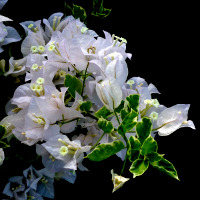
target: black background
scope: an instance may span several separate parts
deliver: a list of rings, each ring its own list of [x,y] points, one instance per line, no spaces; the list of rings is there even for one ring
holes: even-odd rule
[[[157,199],[168,197],[171,199],[186,197],[192,199],[198,195],[199,167],[199,110],[199,59],[199,47],[197,27],[198,27],[197,14],[197,5],[190,2],[180,3],[155,1],[150,3],[124,0],[117,2],[113,0],[104,0],[104,7],[112,9],[111,15],[104,20],[97,20],[92,22],[93,18],[88,16],[88,27],[96,31],[99,35],[103,36],[103,30],[127,39],[127,52],[132,53],[132,57],[131,61],[127,61],[129,69],[129,78],[135,76],[139,76],[143,78],[149,83],[153,83],[162,94],[153,96],[158,99],[160,103],[168,107],[178,104],[191,104],[188,116],[195,124],[196,130],[186,128],[178,130],[171,135],[166,137],[155,136],[159,147],[158,152],[164,154],[166,159],[172,162],[177,170],[180,180],[180,182],[164,174],[162,174],[151,167],[140,177],[133,179],[128,170],[130,163],[128,163],[124,176],[131,178],[122,188],[113,194],[111,192],[113,188],[110,171],[112,169],[119,174],[123,164],[118,157],[112,157],[99,163],[84,161],[90,172],[78,172],[78,176],[74,185],[62,181],[56,182],[55,187],[56,199],[78,198],[93,199],[97,198],[121,200],[127,198],[137,198],[146,199],[146,197]],[[8,4],[2,9],[1,14],[11,18],[17,23],[29,20],[36,20],[47,18],[55,12],[64,12],[64,1],[49,1],[45,0],[25,1],[20,1],[9,0]],[[0,76],[1,82],[1,90],[4,94],[1,93],[1,113],[4,112],[5,97],[7,93],[14,93],[2,85],[4,79]],[[83,6],[89,14],[91,10],[92,1],[88,0],[76,1],[68,1],[68,2]],[[13,167],[17,168],[17,164]]]

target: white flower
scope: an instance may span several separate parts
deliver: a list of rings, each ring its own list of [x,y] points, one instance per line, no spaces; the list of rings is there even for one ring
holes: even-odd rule
[[[195,127],[192,121],[187,121],[188,116],[188,112],[190,105],[188,104],[178,104],[176,105],[171,107],[164,110],[159,114],[157,122],[157,126],[162,128],[159,128],[158,130],[158,134],[161,136],[165,136],[169,135],[175,131],[176,130],[182,127],[189,127],[195,129]]]
[[[65,163],[64,168],[66,168],[76,170],[77,168],[77,164],[83,160],[84,152],[88,152],[91,148],[91,146],[81,146],[81,142],[78,140],[70,141],[68,137],[64,135],[58,135],[60,136],[56,136],[50,139],[45,143],[42,144],[43,147],[55,158],[61,160]]]
[[[98,96],[102,102],[108,109],[112,111],[119,106],[122,100],[122,92],[121,88],[115,79],[110,78],[105,80],[100,83],[97,83],[96,85],[96,89]]]

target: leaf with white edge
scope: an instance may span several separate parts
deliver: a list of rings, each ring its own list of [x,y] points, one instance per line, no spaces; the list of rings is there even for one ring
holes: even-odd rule
[[[137,118],[138,114],[133,110],[131,110],[131,112],[127,115],[126,116],[123,120],[121,124],[119,125],[118,129],[118,133],[121,135],[125,135],[125,133],[126,133],[134,128],[137,123]]]
[[[111,133],[114,129],[113,124],[109,121],[105,119],[102,117],[100,119],[99,117],[98,124],[99,128],[100,128],[106,133]]]
[[[148,160],[138,159],[134,161],[131,166],[129,170],[132,174],[133,172],[133,178],[134,178],[141,175],[147,170],[149,166],[149,162]]]
[[[160,161],[164,155],[165,154],[159,154],[155,152],[148,154],[147,157],[148,158],[150,163],[152,163]]]
[[[140,142],[136,137],[132,136],[131,135],[128,141],[128,146],[127,153],[128,159],[132,162],[133,162],[137,159],[139,158],[140,154],[141,143]]]
[[[80,109],[83,111],[87,112],[90,111],[90,110],[92,106],[92,102],[90,101],[86,101],[84,102],[80,105]]]
[[[157,152],[158,148],[157,142],[156,142],[152,136],[148,136],[150,137],[146,138],[141,148],[141,155],[144,155],[142,156],[155,152]]]
[[[119,140],[115,141],[111,142],[113,143],[104,143],[97,146],[92,152],[88,154],[85,158],[88,158],[93,161],[101,161],[108,158],[109,157],[113,155],[114,155],[120,151],[125,148],[125,146],[123,142]]]
[[[138,112],[139,102],[139,95],[137,94],[131,94],[133,95],[128,95],[130,96],[126,97],[125,103],[126,102],[125,104],[127,105],[129,111],[130,110],[132,109],[136,112]]]
[[[130,113],[128,112],[124,109],[122,109],[120,113],[121,119],[124,120],[124,118]]]
[[[124,107],[124,100],[122,100],[120,104],[117,108],[113,109],[116,111],[114,112],[120,113],[121,111]]]
[[[148,136],[150,135],[151,131],[152,123],[150,119],[145,117],[141,119],[143,120],[142,121],[137,123],[136,128],[137,135],[139,140],[140,140],[141,144],[143,144],[143,143]]]
[[[66,88],[67,87],[68,87],[68,91],[73,98],[75,98],[75,96],[76,90],[81,96],[82,88],[83,86],[81,81],[76,77],[69,74],[67,74],[65,78],[64,84]]]
[[[81,18],[79,19],[83,22],[86,20],[87,16],[85,9],[83,7],[73,4],[73,7],[72,12],[73,16],[77,19],[77,18]]]
[[[111,110],[108,110],[104,105],[102,108],[98,110],[95,114],[95,116],[99,118],[102,117],[105,119],[107,119],[110,114],[111,116],[112,112],[109,111]]]
[[[151,165],[155,168],[162,172],[163,172],[172,177],[178,180],[179,180],[177,172],[175,168],[172,163],[162,157],[158,162],[151,162]]]

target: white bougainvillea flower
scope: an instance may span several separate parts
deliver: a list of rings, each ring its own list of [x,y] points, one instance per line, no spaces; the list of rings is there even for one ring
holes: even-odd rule
[[[69,23],[68,20],[61,20],[61,18],[62,18],[64,14],[59,12],[60,13],[55,13],[51,15],[48,19],[47,21],[47,19],[43,19],[43,23],[45,24],[45,33],[48,38],[50,38],[52,36],[53,32],[58,31],[62,31],[66,26]]]
[[[114,187],[112,192],[114,192],[123,186],[125,182],[126,182],[130,179],[128,178],[126,178],[117,174],[115,174],[113,170],[111,170],[112,178],[113,183]]]
[[[122,55],[123,54],[121,54],[117,52],[112,52],[114,53],[108,54],[108,55],[104,57],[105,65],[106,66],[102,69],[107,77],[113,77],[119,84],[122,87],[126,80],[128,75],[128,68],[126,63]]]
[[[64,168],[76,170],[77,168],[77,163],[82,162],[84,156],[83,152],[88,152],[91,148],[91,146],[81,146],[81,142],[78,140],[70,141],[68,137],[64,135],[60,135],[50,138],[47,142],[42,144],[42,145],[51,155],[57,159],[61,160],[65,162],[65,164]]]
[[[5,156],[4,152],[2,148],[0,148],[0,165],[2,165],[5,158]]]
[[[26,70],[25,65],[26,67],[26,64],[27,58],[25,57],[21,59],[15,60],[14,59],[12,56],[9,60],[9,69],[4,75],[6,76],[11,75],[15,77],[16,76],[22,75],[25,74]]]
[[[162,128],[159,128],[158,130],[158,134],[161,136],[165,136],[169,135],[178,129],[182,127],[189,127],[193,129],[195,129],[195,127],[192,121],[191,120],[187,121],[188,116],[188,112],[190,105],[188,104],[178,104],[169,108],[164,109],[159,115],[157,121],[157,126]]]
[[[2,47],[1,46],[7,45],[7,44],[20,41],[21,39],[20,35],[18,33],[14,28],[9,26],[5,26],[1,21],[0,24],[0,53],[4,51]]]
[[[38,139],[42,141],[43,140],[47,140],[52,137],[58,134],[60,134],[60,129],[58,125],[53,123],[62,118],[60,110],[55,106],[51,104],[45,99],[35,97],[31,99],[28,109],[28,112],[25,118],[24,130],[25,134],[26,137],[37,140]]]
[[[108,109],[112,111],[119,106],[122,100],[122,91],[120,86],[115,79],[111,78],[110,78],[96,84],[96,91],[98,95],[98,96],[102,102]]]

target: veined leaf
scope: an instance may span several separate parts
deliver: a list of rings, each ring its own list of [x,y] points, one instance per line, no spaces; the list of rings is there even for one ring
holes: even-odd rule
[[[81,21],[84,22],[87,16],[85,9],[83,7],[73,4],[73,7],[72,12],[73,16],[77,19],[78,18],[80,18]]]
[[[65,78],[65,79],[64,83],[65,87],[68,87],[68,91],[73,98],[75,98],[75,94],[76,90],[81,96],[82,89],[83,85],[82,87],[82,82],[76,77],[69,74],[67,74]]]
[[[125,148],[124,143],[122,141],[118,140],[116,141],[111,142],[113,143],[106,143],[98,145],[91,153],[86,156],[86,158],[88,158],[93,161],[101,161],[108,158],[109,157],[116,154],[118,152]]]
[[[91,14],[98,17],[104,18],[108,16],[110,14],[111,10],[111,9],[104,8],[103,5],[103,0],[93,0],[93,12]]]
[[[122,109],[120,113],[122,121],[123,119],[124,121],[124,118],[130,113],[128,112],[124,109]]]
[[[133,172],[133,178],[134,178],[143,174],[148,168],[149,164],[148,160],[138,159],[134,161],[131,166],[129,170],[132,174]]]
[[[154,152],[157,152],[158,148],[157,142],[156,142],[152,136],[148,136],[150,137],[146,138],[141,148],[141,155],[147,155]]]
[[[108,110],[104,105],[102,108],[98,110],[95,114],[95,116],[99,118],[102,117],[105,119],[107,119],[108,116],[112,114],[113,113],[109,111],[111,110]]]
[[[137,120],[136,122],[138,114],[133,110],[131,110],[131,112],[127,115],[126,116],[123,120],[121,124],[119,125],[118,129],[118,133],[121,135],[125,135],[125,133],[126,133],[134,128],[134,127],[137,123]]]
[[[120,113],[121,111],[124,107],[124,100],[122,100],[120,104],[117,108],[113,109],[116,111],[114,112]]]
[[[162,157],[160,160],[161,161],[155,162],[151,162],[151,164],[152,166],[160,171],[165,173],[170,176],[178,180],[179,180],[177,172],[175,168],[172,163]]]
[[[137,159],[139,158],[141,145],[140,141],[135,137],[134,136],[130,136],[129,141],[128,139],[128,144],[127,155],[130,161],[133,162]]]
[[[98,124],[99,128],[100,128],[106,133],[111,133],[114,129],[113,124],[109,121],[105,119],[102,117],[100,119],[99,117]]]
[[[152,163],[160,161],[164,155],[163,153],[162,155],[155,152],[148,154],[147,157],[148,158],[150,163]]]
[[[83,111],[87,112],[91,109],[92,105],[92,102],[90,101],[86,101],[84,102],[80,105],[80,109]]]
[[[132,109],[136,112],[138,112],[139,102],[139,95],[137,94],[131,94],[133,95],[128,95],[130,96],[126,97],[125,104],[130,112],[131,108]]]
[[[136,131],[137,133],[139,141],[140,139],[141,144],[143,144],[143,143],[148,136],[150,135],[151,131],[152,123],[150,119],[145,117],[144,117],[141,122],[138,122],[136,126]]]

